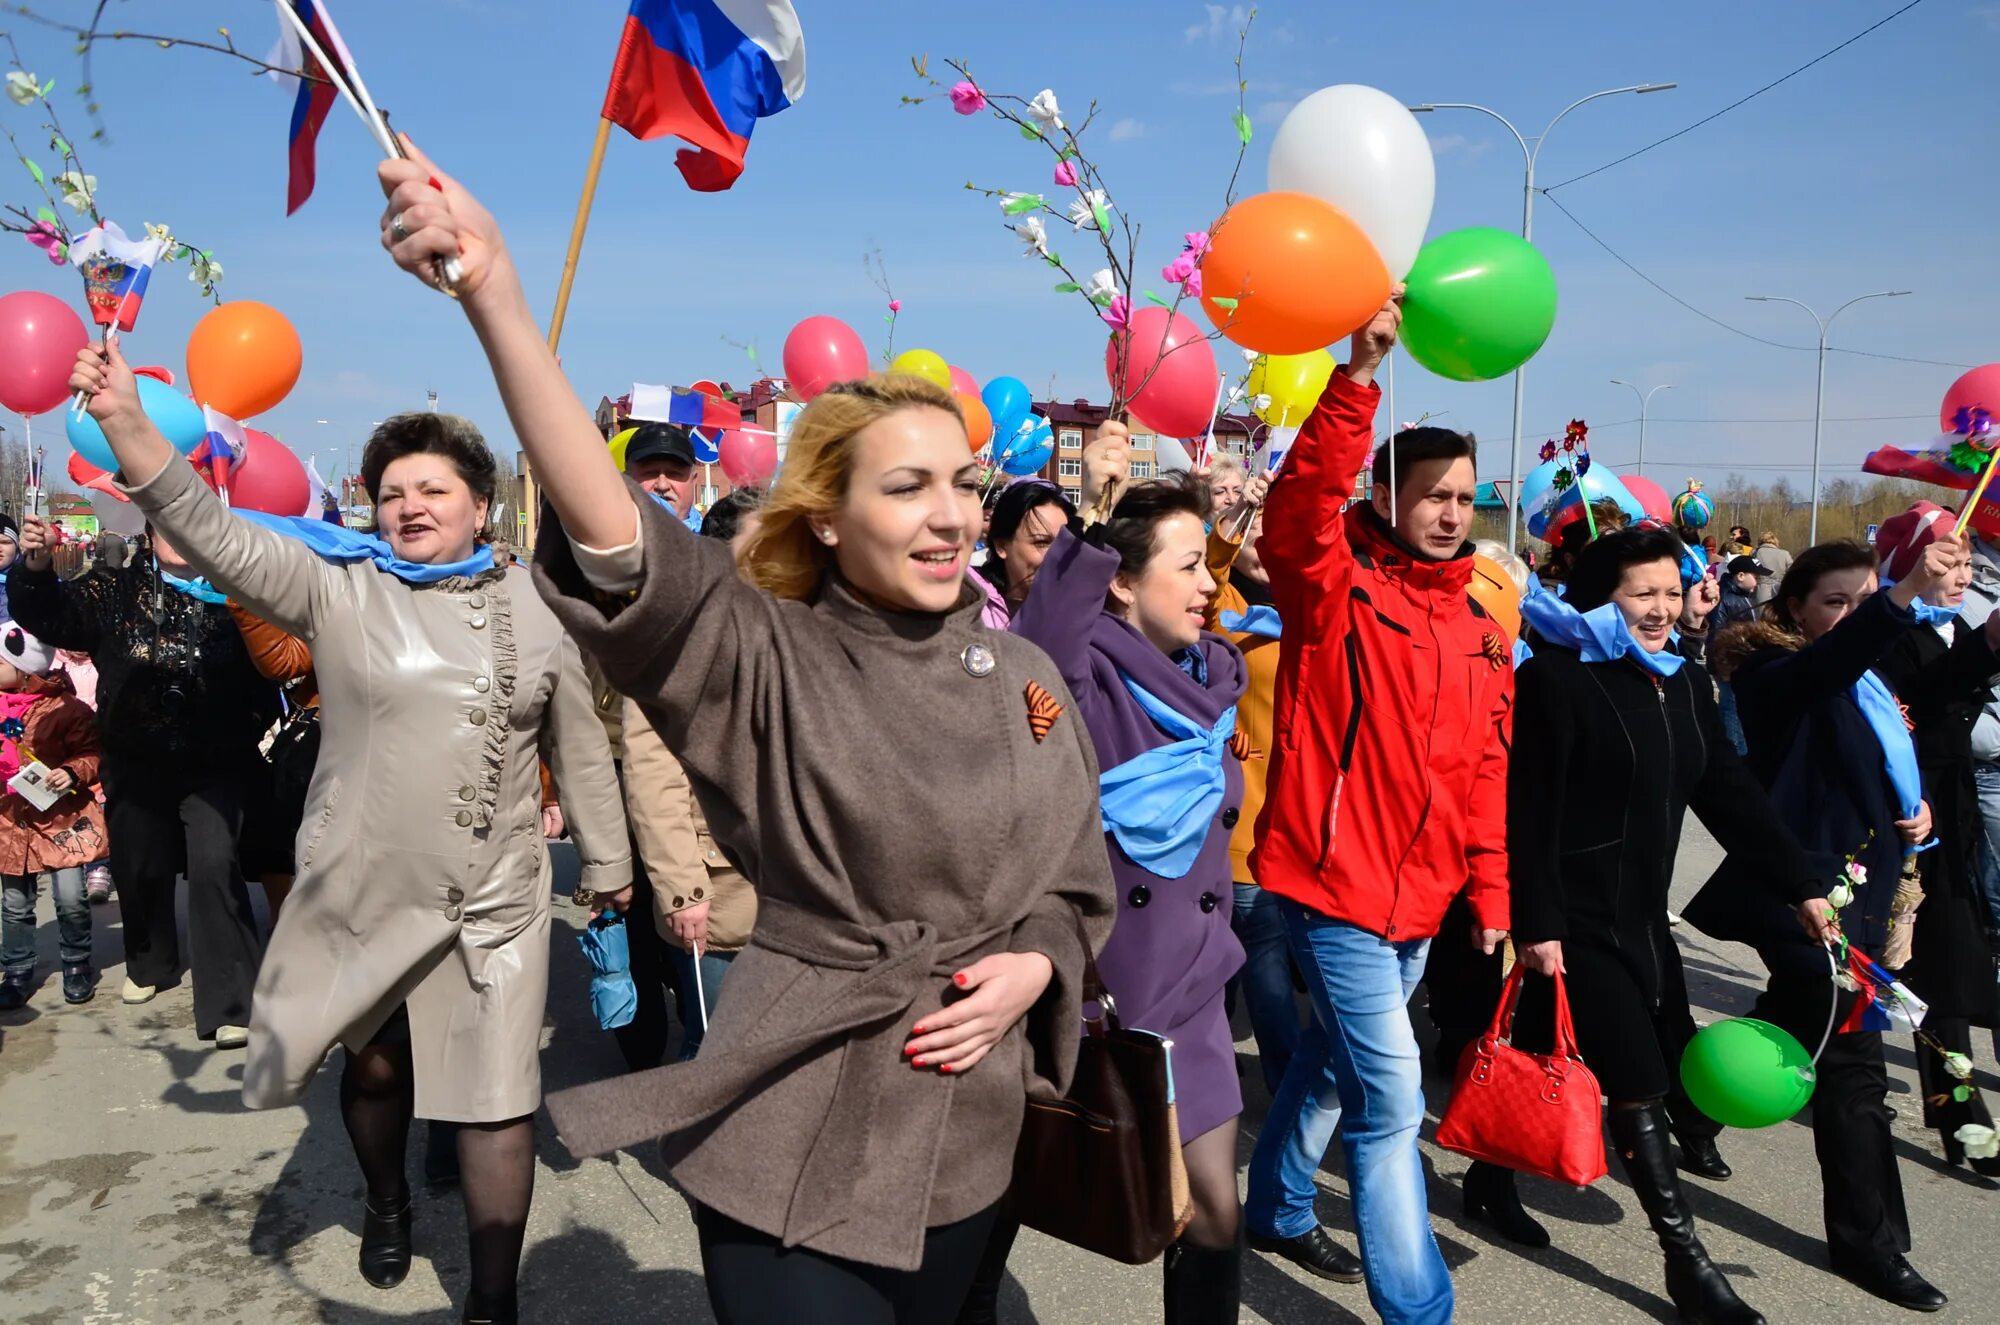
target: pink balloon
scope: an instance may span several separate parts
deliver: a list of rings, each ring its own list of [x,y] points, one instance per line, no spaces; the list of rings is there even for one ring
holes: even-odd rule
[[[1956,380],[1946,392],[1941,405],[1940,416],[1942,433],[1958,431],[1956,416],[1960,408],[1983,408],[2000,422],[2000,364],[1988,364],[1968,371]]]
[[[949,365],[953,391],[978,398],[980,391],[980,387],[976,379],[967,371],[955,365]]]
[[[54,409],[69,397],[68,380],[89,337],[81,319],[67,304],[49,294],[25,290],[0,297],[0,405],[27,417]]]
[[[1620,475],[1625,488],[1639,504],[1648,516],[1672,524],[1672,499],[1656,481],[1636,475]]]
[[[311,484],[304,467],[293,452],[269,434],[253,429],[246,429],[247,446],[244,457],[230,468],[227,481],[230,503],[233,507],[282,516],[298,516],[305,512],[312,499]]]
[[[1203,435],[1215,413],[1220,377],[1212,347],[1190,318],[1150,305],[1131,315],[1129,330],[1114,333],[1107,346],[1105,362],[1108,381],[1117,389],[1121,339],[1129,339],[1126,368],[1127,398],[1132,413],[1162,434],[1173,438]]]
[[[731,430],[723,433],[719,446],[721,468],[728,479],[736,487],[755,487],[768,482],[776,473],[778,466],[776,439],[769,433]]]
[[[835,383],[863,378],[869,375],[870,363],[868,352],[859,335],[840,319],[824,315],[805,318],[786,337],[782,357],[785,376],[800,399],[810,400]]]

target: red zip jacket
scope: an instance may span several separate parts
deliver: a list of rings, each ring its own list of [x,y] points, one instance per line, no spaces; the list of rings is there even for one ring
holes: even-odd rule
[[[1443,563],[1418,558],[1365,502],[1343,512],[1369,452],[1379,390],[1336,373],[1297,438],[1269,495],[1259,547],[1283,626],[1267,796],[1258,821],[1252,870],[1261,887],[1400,943],[1433,936],[1451,899],[1464,889],[1482,927],[1509,927],[1505,801],[1514,677],[1504,635],[1468,597],[1471,544]]]

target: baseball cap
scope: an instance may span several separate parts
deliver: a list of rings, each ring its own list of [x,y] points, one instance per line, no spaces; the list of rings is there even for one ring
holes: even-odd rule
[[[697,464],[691,437],[686,429],[670,424],[651,422],[639,426],[627,445],[625,451],[625,465],[628,472],[635,464],[649,460],[677,460],[690,466]]]
[[[1729,560],[1725,568],[1728,574],[1749,573],[1761,578],[1771,575],[1771,569],[1749,555],[1738,555]]]

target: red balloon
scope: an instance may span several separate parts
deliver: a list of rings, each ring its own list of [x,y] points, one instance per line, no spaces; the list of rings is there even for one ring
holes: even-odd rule
[[[109,494],[114,492],[109,472],[97,467],[84,459],[79,453],[72,451],[66,468],[70,479],[80,487]]]
[[[778,466],[776,439],[771,433],[730,430],[723,433],[719,446],[721,468],[728,479],[736,487],[756,487],[768,482],[776,473]]]
[[[1673,523],[1671,498],[1656,481],[1637,475],[1621,475],[1621,480],[1628,491],[1639,503],[1648,516],[1668,524]]]
[[[90,339],[81,318],[59,298],[36,291],[21,291],[0,297],[0,404],[19,415],[32,416],[52,410],[69,398],[68,381],[78,355]]]
[[[1968,371],[1956,380],[1946,392],[1940,409],[1940,431],[1949,433],[1958,431],[1957,413],[1962,408],[1973,409],[1982,408],[2000,421],[2000,364],[1988,364]]]
[[[304,466],[290,449],[269,434],[253,429],[246,429],[246,449],[244,457],[230,468],[227,481],[230,503],[233,507],[282,516],[298,516],[306,513],[314,495]]]
[[[1118,391],[1120,341],[1130,341],[1125,368],[1126,396],[1131,412],[1168,437],[1187,437],[1203,435],[1215,413],[1220,377],[1212,347],[1190,318],[1151,305],[1132,314],[1129,330],[1114,333],[1107,346],[1105,362],[1108,382]]]
[[[870,365],[868,351],[857,333],[840,319],[824,315],[802,319],[788,335],[783,350],[782,360],[785,374],[795,394],[804,400],[810,400],[835,383],[863,378],[869,375]]]
[[[977,398],[980,393],[980,386],[976,379],[966,370],[956,365],[948,365],[954,394],[968,395]]]

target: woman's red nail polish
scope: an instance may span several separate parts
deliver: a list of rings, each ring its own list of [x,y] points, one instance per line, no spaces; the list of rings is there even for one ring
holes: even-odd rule
[[[912,1060],[913,1066],[918,1067],[922,1067],[926,1065],[927,1061],[926,1059],[919,1057]]]
[[[916,1047],[913,1045],[906,1045],[904,1052],[906,1056],[911,1055],[917,1052]]]
[[[955,984],[960,987],[964,987],[967,983],[967,978],[962,972],[953,976]]]
[[[924,1034],[926,1029],[921,1025],[917,1025],[912,1028],[910,1032],[912,1036]]]
[[[443,191],[443,186],[439,180],[434,176],[427,179],[428,185],[435,190],[441,192]]]
[[[953,1065],[947,1064],[940,1066],[939,1071],[944,1074],[951,1074],[954,1070]]]

